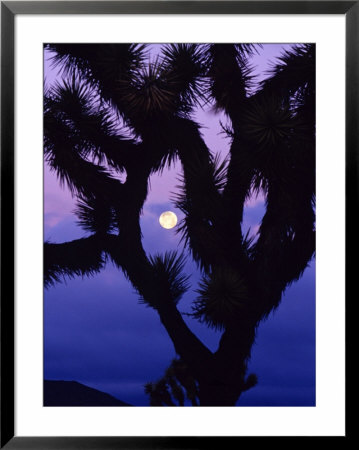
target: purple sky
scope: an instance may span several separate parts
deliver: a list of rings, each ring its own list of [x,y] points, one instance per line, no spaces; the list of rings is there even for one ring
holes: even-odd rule
[[[155,311],[140,304],[132,286],[116,268],[108,264],[105,270],[93,278],[76,278],[47,289],[44,296],[44,370],[46,379],[75,380],[109,393],[128,403],[141,406],[148,405],[148,397],[144,394],[143,385],[161,377],[175,355],[173,347]],[[256,373],[259,379],[258,385],[241,396],[238,406],[310,406],[315,404],[315,269],[313,261],[300,281],[292,285],[287,291],[279,308],[259,328],[248,371]],[[181,213],[174,208],[169,199],[177,184],[179,166],[175,165],[171,170],[165,170],[162,176],[151,176],[151,190],[146,202],[141,220],[145,250],[149,253],[161,252],[178,248],[179,239],[174,230],[166,230],[160,227],[158,220],[160,213],[171,209],[181,217]],[[53,242],[62,242],[85,236],[85,232],[75,225],[74,203],[68,190],[60,188],[55,175],[45,167],[44,212],[44,239]],[[197,111],[195,119],[203,125],[203,136],[211,151],[225,156],[228,151],[228,141],[220,132],[219,120],[225,119],[210,111]],[[285,46],[276,44],[266,44],[253,59],[259,81],[265,76],[269,61],[273,61]],[[250,200],[245,210],[244,225],[255,233],[264,211],[264,198],[260,196]],[[191,277],[192,287],[179,304],[179,311],[188,312],[199,278],[199,274],[194,264],[188,260],[185,270]],[[216,347],[220,335],[187,317],[190,327],[213,351]],[[60,77],[52,70],[45,55],[45,75],[48,85]]]

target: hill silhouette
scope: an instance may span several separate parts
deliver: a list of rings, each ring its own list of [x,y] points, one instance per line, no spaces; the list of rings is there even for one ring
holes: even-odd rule
[[[75,381],[66,381],[44,380],[44,406],[95,406],[101,406],[105,407],[112,406],[132,406],[108,394],[87,386]]]

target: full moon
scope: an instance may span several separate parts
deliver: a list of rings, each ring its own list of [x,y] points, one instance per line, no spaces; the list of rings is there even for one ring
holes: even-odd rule
[[[161,214],[159,218],[159,222],[162,227],[166,229],[170,229],[174,227],[177,223],[177,218],[176,214],[170,211],[166,211]]]

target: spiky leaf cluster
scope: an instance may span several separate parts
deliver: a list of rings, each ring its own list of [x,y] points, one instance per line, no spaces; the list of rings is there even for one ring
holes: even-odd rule
[[[144,62],[147,53],[145,44],[47,44],[45,47],[53,53],[52,59],[53,65],[63,71],[64,76],[80,75],[83,80],[85,80],[89,87],[96,89],[102,99],[112,105],[121,114],[125,112],[122,107],[120,98],[115,95],[115,90],[118,85],[119,80],[126,78],[132,73],[136,73],[138,69]]]
[[[65,277],[73,278],[75,276],[90,276],[99,272],[104,267],[105,261],[101,243],[96,236],[89,237],[61,244],[46,243],[44,247],[44,283],[46,288],[65,279]]]
[[[235,322],[243,313],[248,301],[248,289],[244,279],[234,270],[228,267],[220,267],[214,269],[211,274],[203,278],[199,284],[199,288],[196,292],[199,294],[193,305],[193,309],[192,316],[204,322],[211,327],[218,329],[222,329],[231,323]]]
[[[174,80],[174,89],[176,92],[178,104],[178,111],[187,116],[192,110],[194,106],[199,106],[204,97],[206,61],[206,54],[203,46],[195,44],[170,44],[163,47],[162,52],[163,63],[169,76]]]
[[[111,204],[106,202],[106,200],[102,198],[100,199],[92,197],[93,198],[80,198],[77,202],[75,211],[74,211],[78,218],[77,224],[85,230],[93,233],[97,233],[101,234],[115,231],[118,229],[116,213]]]
[[[148,257],[152,268],[151,272],[152,276],[151,282],[152,286],[152,292],[151,294],[141,298],[141,301],[157,309],[161,305],[171,302],[176,305],[189,287],[189,277],[182,272],[185,264],[185,258],[183,254],[179,255],[174,251],[171,252],[167,252],[163,255],[158,254]]]

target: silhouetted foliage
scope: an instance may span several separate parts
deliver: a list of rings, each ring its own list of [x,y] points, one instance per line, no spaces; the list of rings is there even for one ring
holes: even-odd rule
[[[284,53],[270,71],[269,78],[255,86],[248,58],[258,47],[246,44],[165,44],[157,59],[151,61],[145,44],[50,44],[45,47],[52,52],[54,63],[66,77],[45,92],[44,107],[44,139],[45,159],[61,183],[66,183],[77,202],[78,225],[92,234],[87,238],[61,244],[45,243],[45,286],[61,281],[64,276],[91,275],[101,270],[109,258],[121,269],[137,291],[142,302],[156,310],[179,356],[169,367],[162,379],[146,385],[151,405],[184,405],[186,398],[193,405],[234,405],[242,393],[257,383],[256,375],[246,375],[247,365],[258,324],[279,304],[285,289],[302,275],[315,252],[315,46],[309,44],[299,45]],[[185,247],[202,272],[202,279],[193,302],[192,317],[222,332],[218,350],[213,353],[190,331],[177,307],[177,303],[189,286],[187,277],[183,274],[184,256],[173,253],[149,256],[144,252],[139,218],[148,193],[148,177],[176,161],[180,161],[183,173],[174,202],[186,216],[178,228]],[[222,127],[231,141],[229,157],[223,162],[210,153],[201,135],[200,127],[193,119],[193,109],[208,104],[227,115],[229,124]],[[266,210],[255,240],[242,230],[244,203],[250,196],[261,191],[265,194]],[[125,181],[116,175],[125,175]]]

